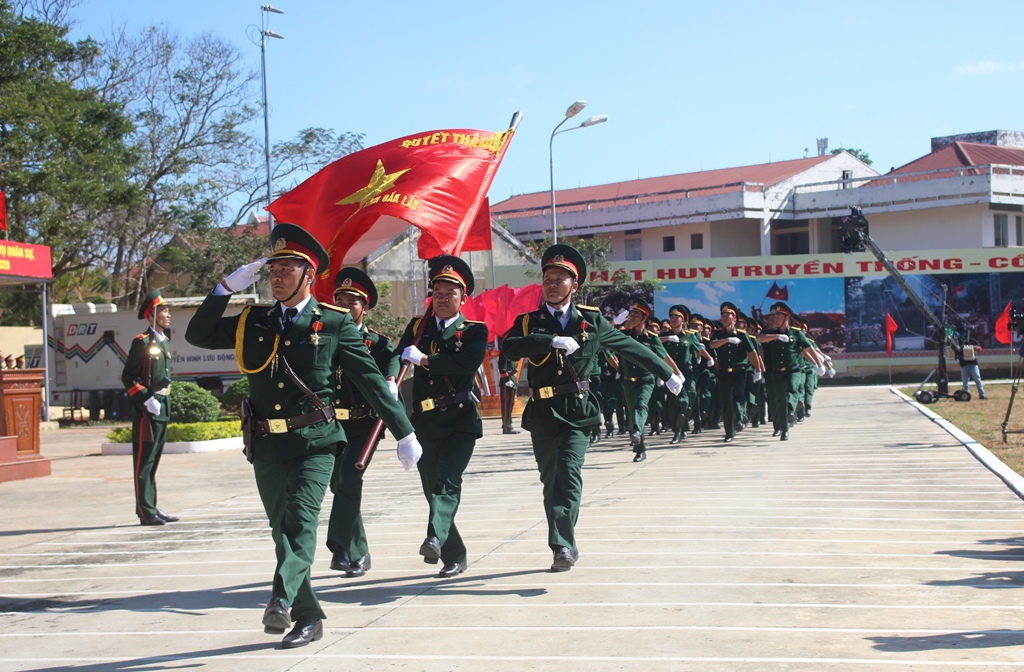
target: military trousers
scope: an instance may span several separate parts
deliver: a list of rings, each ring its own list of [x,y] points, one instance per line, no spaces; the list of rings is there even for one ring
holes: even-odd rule
[[[789,430],[788,414],[795,413],[796,399],[794,386],[796,373],[790,371],[770,372],[765,372],[765,384],[768,406],[774,431],[785,432]]]
[[[157,516],[157,493],[155,477],[165,443],[168,422],[148,419],[152,426],[153,442],[142,441],[142,417],[133,413],[132,434],[133,476],[136,506],[136,515],[140,518]]]
[[[804,407],[803,402],[806,391],[807,376],[805,371],[801,369],[797,369],[793,375],[793,413],[798,420],[804,418]]]
[[[502,421],[502,429],[507,431],[513,429],[513,414],[516,392],[516,387],[508,387],[505,383],[511,380],[507,378],[502,381],[500,392],[501,415]]]
[[[273,595],[285,601],[291,608],[291,619],[309,618],[322,619],[325,615],[313,591],[311,583],[311,570],[316,544],[316,536],[320,510],[333,470],[335,459],[334,451],[321,451],[283,462],[257,461],[253,464],[257,486],[269,521],[276,550],[277,562],[273,583]]]
[[[372,419],[362,419],[342,423],[348,440],[337,453],[329,487],[333,495],[326,545],[334,553],[342,551],[347,552],[351,561],[355,561],[368,554],[368,543],[361,513],[361,501],[364,470],[357,469],[355,465],[371,433],[376,421]]]
[[[424,494],[428,504],[428,515],[427,536],[437,537],[441,546],[441,559],[444,564],[467,561],[467,549],[455,523],[455,517],[461,501],[463,475],[473,454],[476,439],[475,435],[466,433],[454,433],[439,439],[420,438],[423,453],[417,465]]]
[[[602,407],[603,414],[606,427],[612,427],[615,423],[615,412],[619,402],[620,388],[620,381],[613,370],[610,375],[603,375],[604,379]]]
[[[531,441],[543,488],[543,503],[548,525],[548,545],[553,550],[560,547],[576,549],[574,529],[578,519],[582,494],[582,470],[588,445],[591,427],[577,428],[550,416],[543,421],[534,423],[531,427]]]
[[[646,424],[649,411],[649,404],[655,385],[653,375],[645,375],[634,381],[626,377],[622,377],[622,390],[626,406],[626,420],[630,425],[632,433],[639,433],[641,440],[640,444],[633,447],[633,451],[638,453],[645,450],[644,437],[644,428]]]
[[[747,376],[746,366],[728,371],[724,368],[717,373],[717,394],[720,407],[722,424],[727,438],[735,437],[737,426],[745,422],[745,414],[748,402],[748,398],[746,386]]]

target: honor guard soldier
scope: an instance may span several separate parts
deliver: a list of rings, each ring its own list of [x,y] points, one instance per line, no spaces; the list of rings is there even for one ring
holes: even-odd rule
[[[135,490],[136,513],[142,525],[159,525],[179,521],[178,517],[167,514],[157,508],[157,495],[155,477],[165,443],[167,427],[170,417],[169,393],[171,380],[171,358],[168,350],[170,311],[159,290],[153,290],[147,295],[138,312],[138,318],[149,320],[148,330],[133,339],[122,374],[122,382],[131,401],[132,429],[133,478]]]
[[[326,545],[332,553],[331,569],[345,572],[347,577],[363,576],[371,566],[365,529],[360,512],[364,470],[355,467],[361,452],[373,431],[377,418],[376,413],[357,385],[342,367],[335,371],[334,415],[343,427],[346,443],[339,444],[330,485],[333,498]],[[344,268],[335,275],[334,303],[349,311],[367,351],[381,373],[392,396],[398,400],[396,379],[400,365],[388,337],[368,328],[364,323],[367,313],[377,305],[378,292],[372,280],[360,269]]]
[[[674,436],[670,443],[677,444],[686,437],[689,430],[689,420],[696,417],[695,428],[699,428],[700,420],[697,404],[698,365],[701,358],[712,359],[702,344],[699,330],[689,328],[691,312],[685,305],[677,304],[670,308],[668,329],[663,331],[661,337],[665,349],[685,378],[683,390],[678,396],[672,395],[667,398],[665,408],[665,417],[674,430]]]
[[[628,361],[666,381],[670,391],[678,394],[683,381],[650,349],[609,325],[598,309],[574,304],[571,300],[586,276],[586,264],[580,253],[569,245],[558,244],[548,248],[542,256],[544,306],[535,311],[519,315],[508,333],[503,346],[508,356],[526,359],[530,398],[524,411],[522,426],[531,433],[531,441],[543,488],[543,499],[548,525],[548,542],[553,554],[552,571],[566,571],[574,566],[579,557],[574,530],[578,518],[582,491],[582,469],[592,427],[600,423],[600,407],[588,388],[606,348],[618,354],[620,362]]]
[[[346,441],[342,424],[337,421],[331,404],[339,367],[359,389],[392,434],[399,438],[398,456],[408,471],[421,452],[413,429],[369,353],[360,332],[346,309],[318,302],[310,293],[318,271],[330,265],[326,251],[309,233],[296,225],[281,223],[273,228],[270,238],[273,254],[230,273],[208,296],[192,318],[185,336],[188,342],[203,349],[234,349],[238,367],[247,376],[252,396],[243,404],[243,431],[248,434],[245,453],[253,465],[256,483],[271,527],[277,558],[271,596],[262,618],[266,633],[279,634],[296,622],[281,644],[285,649],[303,646],[322,637],[324,613],[310,583],[320,508],[333,471],[336,447]],[[264,263],[268,264],[274,306],[248,306],[239,315],[223,317],[231,293],[250,287]]]
[[[467,549],[454,520],[461,501],[463,474],[470,460],[477,440],[483,433],[477,398],[474,392],[475,376],[487,353],[488,331],[484,323],[465,319],[459,310],[475,287],[471,268],[461,258],[450,255],[442,255],[428,260],[433,316],[429,318],[419,344],[412,345],[423,318],[417,318],[409,324],[397,348],[403,360],[416,367],[413,383],[413,407],[412,422],[423,445],[423,455],[418,465],[422,488],[429,506],[427,536],[419,550],[425,562],[431,564],[443,563],[438,578],[456,576],[467,569]]]
[[[518,384],[518,361],[510,359],[501,351],[498,360],[501,414],[503,434],[517,434],[518,432],[512,425],[513,420],[512,416]]]
[[[737,431],[741,431],[745,426],[745,413],[747,409],[748,397],[746,381],[749,370],[754,369],[753,380],[761,380],[761,374],[755,348],[747,334],[736,329],[736,320],[739,311],[732,302],[722,302],[720,309],[720,319],[722,327],[711,334],[710,348],[714,350],[719,366],[717,374],[717,388],[722,420],[725,431],[725,443],[732,442]]]
[[[774,430],[772,435],[786,442],[789,438],[789,427],[795,417],[797,401],[797,378],[801,376],[800,367],[801,358],[815,363],[813,347],[803,332],[791,327],[792,310],[784,302],[777,302],[771,306],[769,314],[764,318],[768,328],[757,337],[761,344],[765,367],[766,391],[769,411]]]
[[[662,414],[667,398],[666,392],[661,381],[656,381],[655,386],[650,396],[648,420],[651,428],[650,432],[650,436],[659,435],[663,429],[667,429],[670,423],[665,421]],[[648,333],[658,337],[660,342],[661,330],[661,320],[656,317],[651,317],[648,321]]]

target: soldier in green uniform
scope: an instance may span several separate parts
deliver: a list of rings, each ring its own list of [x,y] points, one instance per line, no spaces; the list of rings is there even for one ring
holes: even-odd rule
[[[688,328],[692,312],[685,305],[677,304],[670,307],[669,328],[663,332],[661,337],[666,351],[686,380],[681,394],[668,396],[665,407],[665,414],[674,431],[674,436],[670,443],[677,444],[686,437],[690,430],[689,423],[690,418],[696,418],[695,429],[699,429],[700,417],[693,412],[698,408],[697,403],[698,364],[701,358],[712,359],[702,344],[699,330]]]
[[[709,354],[708,358],[701,358],[697,364],[696,407],[692,415],[694,420],[693,433],[701,433],[710,426],[714,405],[714,394],[716,383],[714,358]],[[695,313],[691,315],[689,324],[690,329],[698,333],[701,345],[705,351],[709,352],[710,335],[711,331],[707,320],[701,315]]]
[[[666,421],[662,414],[667,398],[666,392],[661,381],[656,381],[650,397],[648,412],[648,421],[651,427],[650,436],[655,436],[660,434],[662,430],[667,428],[670,423]],[[659,318],[655,317],[651,317],[648,321],[647,329],[649,333],[659,338],[660,342],[661,330],[661,322]]]
[[[223,280],[198,309],[187,328],[186,341],[204,349],[234,349],[239,369],[247,375],[251,396],[244,406],[243,426],[251,429],[246,451],[253,465],[256,483],[268,518],[278,555],[271,595],[262,618],[266,633],[280,634],[295,620],[294,628],[282,639],[283,648],[303,646],[322,637],[324,613],[312,589],[310,568],[314,557],[319,511],[332,474],[337,446],[345,442],[345,434],[331,407],[338,368],[353,382],[399,442],[398,455],[408,471],[422,452],[402,407],[394,398],[346,308],[320,303],[310,294],[318,269],[328,267],[328,257],[322,246],[306,231],[292,224],[278,224],[271,232],[272,256],[243,266]],[[239,315],[223,317],[230,294],[250,286],[264,263],[269,263],[271,290],[277,302],[271,307],[248,307]]]
[[[333,497],[326,545],[332,553],[331,569],[345,572],[347,577],[363,576],[371,565],[366,534],[360,510],[364,470],[356,468],[356,463],[375,426],[377,415],[356,384],[343,368],[335,371],[334,415],[344,429],[346,442],[338,446],[330,487]],[[380,371],[393,397],[398,400],[397,378],[399,365],[388,337],[364,325],[367,312],[377,306],[378,292],[372,280],[360,269],[344,267],[334,278],[334,300],[336,305],[348,309],[369,354]],[[377,438],[378,444],[383,432]]]
[[[138,312],[138,318],[149,320],[148,330],[133,339],[122,375],[122,381],[131,402],[132,424],[133,478],[135,489],[136,513],[142,525],[159,525],[179,521],[178,517],[164,513],[157,506],[157,495],[155,477],[165,443],[167,427],[170,417],[169,393],[171,370],[171,359],[167,345],[171,318],[170,311],[159,290],[153,290],[147,295]]]
[[[602,395],[601,408],[605,423],[605,438],[611,438],[615,430],[615,416],[619,401],[620,387],[620,380],[617,369],[611,365],[611,352],[605,348],[599,357],[599,368],[602,378]]]
[[[754,369],[753,380],[760,380],[761,374],[755,348],[746,333],[736,328],[736,319],[739,312],[734,304],[728,301],[722,303],[720,309],[720,319],[722,326],[711,334],[710,348],[714,350],[719,367],[717,374],[717,389],[722,421],[725,431],[724,442],[729,443],[733,441],[736,433],[745,427],[745,414],[748,400],[746,380],[749,369]]]
[[[503,434],[517,434],[518,430],[513,427],[513,412],[518,382],[519,367],[517,361],[509,359],[503,352],[499,354],[498,363],[502,428]]]
[[[630,440],[634,454],[633,462],[640,462],[646,459],[644,429],[649,411],[649,403],[655,387],[655,377],[648,368],[636,364],[628,359],[619,359],[619,371],[621,375],[621,388],[625,398],[627,421],[630,425]],[[647,347],[661,360],[669,362],[670,369],[675,366],[667,354],[657,335],[647,329],[651,309],[645,301],[638,299],[634,303],[624,324],[623,333]]]
[[[606,348],[618,354],[620,363],[627,361],[666,380],[670,391],[676,394],[681,390],[682,380],[651,350],[608,324],[598,309],[574,304],[572,298],[586,277],[586,265],[582,256],[571,246],[560,244],[547,248],[542,257],[544,307],[517,317],[503,344],[507,356],[526,359],[530,396],[523,414],[523,427],[531,433],[531,440],[543,488],[543,501],[548,524],[548,544],[553,553],[552,571],[566,571],[574,566],[579,557],[574,530],[578,519],[582,489],[582,469],[592,426],[600,424],[600,407],[589,390],[590,380]]]
[[[487,352],[488,332],[485,323],[466,320],[459,310],[475,287],[471,268],[460,257],[442,255],[428,260],[433,316],[429,319],[419,345],[412,344],[423,317],[410,322],[397,347],[402,359],[415,367],[412,422],[423,445],[423,456],[418,465],[423,490],[429,508],[426,538],[419,549],[425,563],[444,562],[438,578],[454,577],[467,569],[467,549],[454,520],[461,501],[463,474],[472,456],[476,440],[482,436],[482,423],[477,405],[479,401],[474,392],[475,376]]]
[[[795,415],[797,396],[796,384],[799,373],[801,358],[814,362],[813,347],[802,332],[791,327],[792,310],[784,302],[777,302],[771,306],[769,314],[765,318],[768,328],[757,337],[762,346],[765,367],[766,392],[774,430],[773,437],[779,436],[783,442],[789,440],[789,428]]]

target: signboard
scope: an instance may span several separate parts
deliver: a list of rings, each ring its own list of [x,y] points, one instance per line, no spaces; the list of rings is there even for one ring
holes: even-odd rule
[[[33,279],[48,280],[52,278],[52,271],[51,250],[49,246],[30,244],[7,240],[0,240],[0,282],[7,278],[20,280],[27,279]]]

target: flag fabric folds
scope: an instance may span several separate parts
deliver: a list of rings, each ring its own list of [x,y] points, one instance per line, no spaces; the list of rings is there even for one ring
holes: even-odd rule
[[[885,323],[886,345],[886,349],[888,357],[893,357],[893,335],[897,332],[898,326],[889,313],[886,313]]]
[[[454,254],[491,248],[489,211],[484,198],[515,131],[511,128],[499,133],[466,129],[439,130],[403,137],[348,155],[328,165],[266,207],[278,221],[296,224],[310,232],[326,249],[332,262],[315,287],[318,298],[329,298],[332,278],[345,263],[353,264],[413,224],[421,231],[417,252],[422,259],[445,253]]]
[[[995,323],[994,335],[997,342],[1005,344],[1012,344],[1012,335],[1010,314],[1012,306],[1012,299],[1007,304],[1002,312],[997,319]]]
[[[778,301],[789,301],[788,287],[780,287],[774,280],[766,295],[766,298]]]
[[[7,230],[6,201],[6,195],[4,191],[0,191],[0,230],[5,231]]]

